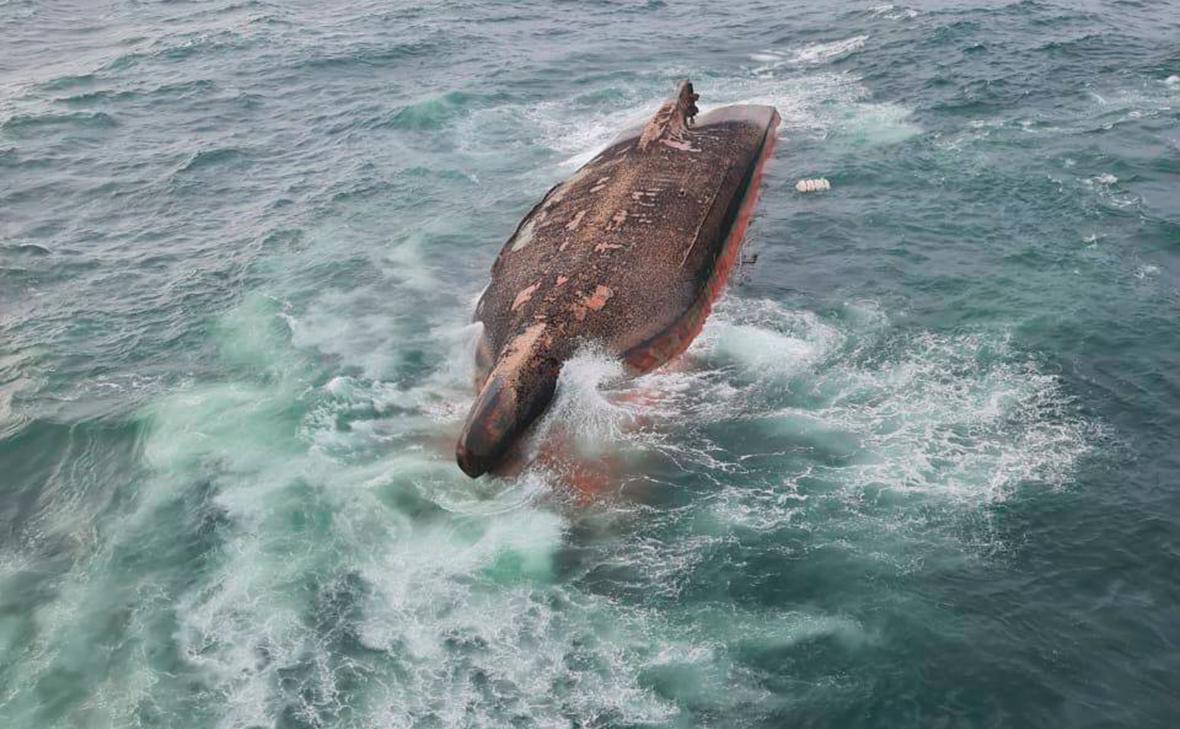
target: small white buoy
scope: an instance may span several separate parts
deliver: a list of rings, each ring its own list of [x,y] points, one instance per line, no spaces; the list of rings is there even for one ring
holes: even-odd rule
[[[817,178],[813,179],[803,179],[797,182],[795,188],[799,192],[809,192],[826,191],[831,189],[831,183],[825,178]]]

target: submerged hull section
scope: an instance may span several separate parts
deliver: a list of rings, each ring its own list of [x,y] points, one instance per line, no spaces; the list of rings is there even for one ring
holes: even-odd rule
[[[465,472],[475,477],[494,467],[520,434],[542,413],[552,397],[561,365],[584,343],[595,341],[638,373],[657,367],[682,351],[698,333],[735,260],[756,195],[763,163],[770,155],[779,118],[772,106],[731,106],[696,117],[695,94],[686,82],[677,97],[664,105],[644,127],[619,138],[570,178],[550,190],[522,221],[494,263],[491,282],[477,305],[475,319],[485,325],[477,353],[477,398],[457,447],[457,460]]]

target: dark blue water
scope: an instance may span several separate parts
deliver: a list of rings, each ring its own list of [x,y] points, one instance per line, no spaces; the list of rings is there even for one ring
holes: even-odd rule
[[[775,2],[426,3],[100,2],[0,0],[0,725],[7,727],[1029,727],[1173,727],[1180,712],[1180,294],[1180,6],[1173,2],[826,4]],[[542,432],[565,431],[580,454],[613,463],[607,490],[588,499],[562,470],[536,464],[517,479],[469,481],[452,463],[452,444],[470,401],[471,308],[501,243],[532,204],[624,127],[652,112],[682,77],[694,80],[705,106],[750,100],[777,105],[784,122],[740,269],[701,337],[676,365],[633,382],[593,350],[569,364]],[[830,193],[797,194],[796,180],[824,176]]]

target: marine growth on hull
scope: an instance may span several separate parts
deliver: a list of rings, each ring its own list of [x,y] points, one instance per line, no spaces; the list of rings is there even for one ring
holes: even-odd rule
[[[700,115],[693,85],[686,81],[646,124],[619,137],[569,179],[555,186],[523,219],[493,265],[491,281],[477,305],[475,319],[484,326],[477,348],[477,396],[456,447],[457,463],[473,478],[496,467],[551,401],[563,363],[585,344],[596,344],[638,373],[660,366],[684,350],[699,331],[734,262],[756,197],[763,163],[771,153],[779,117],[773,106],[728,106]]]

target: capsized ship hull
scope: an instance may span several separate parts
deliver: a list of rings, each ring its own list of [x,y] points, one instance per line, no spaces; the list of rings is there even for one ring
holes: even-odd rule
[[[660,366],[684,350],[701,329],[734,264],[757,197],[763,166],[772,153],[779,117],[774,107],[750,105],[724,107],[698,116],[692,85],[687,82],[643,127],[624,134],[570,178],[552,188],[524,218],[493,264],[491,281],[476,307],[475,319],[484,325],[477,351],[477,396],[456,448],[457,461],[472,478],[492,470],[551,401],[562,364],[585,342],[597,342],[638,374]]]

